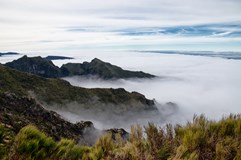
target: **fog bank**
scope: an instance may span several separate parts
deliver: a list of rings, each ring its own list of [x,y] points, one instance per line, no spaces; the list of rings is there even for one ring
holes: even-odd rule
[[[205,114],[208,118],[215,119],[219,119],[224,115],[232,113],[236,114],[241,113],[241,60],[231,60],[214,57],[210,57],[186,55],[171,54],[127,52],[83,52],[71,53],[67,55],[63,54],[58,55],[75,57],[75,59],[69,60],[57,60],[53,61],[56,65],[60,66],[65,63],[72,62],[77,63],[81,63],[85,61],[90,61],[96,57],[102,60],[129,70],[139,70],[159,76],[158,78],[150,79],[125,79],[104,81],[95,77],[66,77],[65,80],[69,81],[72,85],[90,88],[124,88],[129,91],[137,91],[143,94],[150,99],[155,99],[158,103],[158,108],[163,117],[150,115],[146,116],[135,116],[138,117],[135,121],[130,121],[126,122],[124,118],[114,121],[110,118],[108,119],[109,114],[100,115],[96,116],[94,112],[92,115],[84,113],[77,114],[73,112],[60,110],[58,112],[71,121],[92,120],[97,128],[123,127],[136,123],[144,124],[148,121],[154,121],[160,124],[167,123],[184,123],[188,120],[192,120],[193,114]],[[178,109],[170,109],[159,104],[164,104],[167,102],[173,102],[178,104]],[[1,63],[11,61],[13,57],[1,57]],[[106,119],[99,121],[101,117],[105,117]],[[130,117],[134,115],[126,115],[123,117]],[[36,56],[31,54],[27,56]]]
[[[182,123],[192,119],[193,114],[204,114],[212,119],[219,119],[224,115],[231,113],[241,113],[241,82],[241,61],[235,60],[230,60],[219,58],[184,55],[169,55],[145,53],[134,53],[124,54],[118,58],[112,55],[107,53],[96,57],[101,59],[123,67],[124,69],[137,70],[141,70],[159,76],[159,78],[151,79],[130,79],[126,80],[122,79],[113,81],[106,81],[96,78],[70,77],[63,78],[68,81],[73,85],[90,88],[124,88],[129,91],[137,91],[143,94],[148,98],[152,99],[153,98],[159,103],[163,104],[167,102],[172,102],[177,103],[179,108],[177,112],[168,118],[165,122],[176,123]]]

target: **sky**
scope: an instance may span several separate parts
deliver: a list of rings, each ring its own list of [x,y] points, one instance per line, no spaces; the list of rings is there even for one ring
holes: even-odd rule
[[[35,53],[52,52],[65,53],[76,52],[86,50],[170,50],[195,51],[236,51],[241,52],[241,0],[130,0],[50,0],[0,0],[0,52],[13,51]]]

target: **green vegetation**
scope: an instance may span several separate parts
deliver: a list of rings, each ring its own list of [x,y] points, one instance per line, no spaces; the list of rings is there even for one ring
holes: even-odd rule
[[[84,153],[88,152],[89,148],[84,146],[80,146],[76,144],[73,140],[62,139],[61,141],[57,142],[55,142],[52,138],[48,137],[43,133],[39,131],[36,127],[29,125],[31,126],[24,127],[17,135],[13,144],[12,151],[9,155],[9,158],[12,159],[25,160],[23,159],[34,160],[45,160],[49,159],[68,160],[76,160],[83,156]]]
[[[149,123],[144,129],[139,125],[132,126],[130,136],[128,140],[123,140],[120,136],[116,136],[114,141],[111,134],[104,135],[97,140],[96,144],[91,147],[77,145],[73,140],[63,139],[58,142],[47,136],[31,125],[23,128],[16,136],[10,149],[3,144],[3,140],[6,135],[4,127],[0,126],[0,149],[2,157],[13,159],[35,159],[33,160],[44,159],[76,160],[80,159],[87,160],[107,159],[120,160],[130,159],[137,160],[154,160],[158,159],[163,160],[169,159],[180,160],[207,160],[211,159],[222,160],[241,160],[241,115],[231,115],[222,119],[219,121],[210,121],[202,115],[200,116],[194,116],[193,121],[183,126],[178,125],[174,126],[169,124],[164,127],[158,128],[154,123]],[[12,150],[8,154],[5,152]],[[146,133],[146,137],[142,135]]]
[[[55,143],[52,138],[48,137],[43,133],[42,133],[34,127],[33,126],[29,126],[20,130],[19,134],[16,137],[14,143],[14,151],[11,156],[20,159],[45,159],[51,154],[54,152],[56,144]]]

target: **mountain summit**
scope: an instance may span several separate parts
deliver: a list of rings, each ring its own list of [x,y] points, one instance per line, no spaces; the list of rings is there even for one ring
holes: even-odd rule
[[[95,58],[89,63],[90,62],[78,63],[72,63],[64,64],[61,68],[63,72],[66,76],[81,75],[90,75],[97,76],[104,79],[115,79],[124,78],[122,79],[129,78],[153,78],[156,76],[140,71],[132,71],[124,70],[120,67],[116,66],[106,62],[101,61],[100,59]]]
[[[39,56],[37,57],[27,57],[26,55],[24,56],[11,62],[4,64],[7,66],[16,69],[20,71],[29,73],[41,76],[48,78],[57,78],[61,76],[61,73],[59,68],[52,63],[52,61],[47,60]]]

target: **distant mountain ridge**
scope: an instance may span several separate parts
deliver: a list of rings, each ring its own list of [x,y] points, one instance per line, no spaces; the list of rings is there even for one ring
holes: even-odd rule
[[[61,66],[60,68],[54,65],[51,60],[45,59],[47,58],[37,57],[30,57],[24,56],[20,58],[11,62],[5,64],[6,66],[25,72],[29,73],[34,74],[48,78],[58,78],[70,76],[97,76],[104,79],[135,78],[153,78],[156,76],[140,71],[132,71],[124,70],[121,68],[117,66],[102,61],[96,58],[94,59],[89,63],[90,62],[78,63],[68,63]]]
[[[51,56],[44,57],[44,59],[51,60],[60,60],[71,59],[75,59],[71,57],[61,56],[53,56],[49,55]]]
[[[176,54],[185,55],[198,56],[213,57],[217,57],[226,59],[241,60],[241,52],[222,52],[206,51],[180,51],[158,50],[147,50],[143,51],[136,51],[139,52],[148,53],[152,53],[169,54]]]
[[[18,55],[20,53],[14,52],[0,52],[0,56],[9,55]]]

